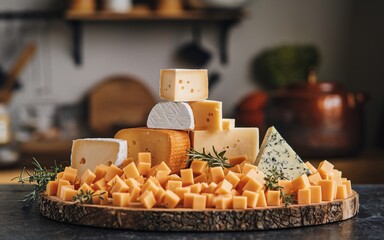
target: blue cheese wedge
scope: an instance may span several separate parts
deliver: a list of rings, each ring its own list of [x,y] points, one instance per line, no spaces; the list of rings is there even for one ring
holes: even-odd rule
[[[164,129],[181,130],[191,130],[195,128],[194,121],[194,117],[192,109],[188,103],[180,102],[160,102],[153,107],[148,117],[147,122],[147,127],[150,128]]]
[[[268,175],[270,170],[271,170],[275,167],[283,172],[284,176],[290,180],[294,179],[304,174],[309,174],[310,172],[309,168],[305,164],[298,155],[288,144],[273,126],[268,129],[261,146],[255,163],[261,171]]]

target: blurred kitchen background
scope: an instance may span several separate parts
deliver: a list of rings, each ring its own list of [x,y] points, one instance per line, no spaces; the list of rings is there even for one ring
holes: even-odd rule
[[[327,158],[356,183],[373,183],[384,182],[381,172],[384,167],[384,80],[382,70],[384,66],[384,1],[332,0],[313,1],[297,0],[87,0],[57,1],[53,0],[0,0],[0,144],[0,177],[7,178],[23,166],[30,166],[33,157],[49,166],[54,160],[70,162],[71,139],[90,136],[111,137],[119,128],[145,125],[147,113],[158,100],[159,74],[161,68],[208,68],[210,75],[210,90],[209,99],[223,101],[223,116],[236,118],[236,126],[260,126],[262,140],[265,128],[273,124],[304,159],[316,162]],[[301,87],[288,87],[293,83],[300,83]]]

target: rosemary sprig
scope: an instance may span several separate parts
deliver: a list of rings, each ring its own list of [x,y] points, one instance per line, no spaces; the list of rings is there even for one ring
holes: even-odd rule
[[[278,183],[279,180],[287,180],[289,179],[285,177],[283,172],[281,171],[283,170],[279,170],[274,166],[271,170],[267,171],[270,173],[263,179],[267,182],[265,183],[267,191],[268,190],[277,190],[280,192],[281,200],[282,198],[286,207],[294,203],[295,203],[294,194],[289,194],[291,195],[286,194],[282,191],[283,187],[279,186]]]
[[[189,160],[187,160],[188,164],[194,160],[200,160],[208,162],[208,166],[212,168],[213,167],[231,168],[232,166],[228,163],[225,161],[228,159],[225,155],[226,151],[224,150],[218,153],[213,146],[213,148],[212,146],[214,156],[210,153],[205,153],[205,148],[203,148],[203,152],[201,153],[197,151],[192,148],[189,150],[187,150],[187,155],[189,156]]]
[[[34,157],[32,163],[35,167],[34,171],[31,173],[27,171],[25,167],[22,170],[19,176],[12,179],[12,181],[18,178],[18,183],[22,183],[23,188],[25,183],[33,184],[34,188],[32,192],[29,193],[21,200],[23,208],[27,208],[32,206],[34,204],[38,205],[40,202],[40,197],[42,193],[46,190],[46,186],[49,181],[57,179],[56,178],[57,173],[63,171],[64,167],[61,165],[57,165],[55,161],[55,167],[53,167],[49,170],[41,165]]]
[[[75,203],[86,204],[92,204],[93,202],[93,197],[99,197],[100,200],[104,200],[104,196],[105,192],[103,192],[99,194],[95,194],[95,192],[91,192],[90,190],[86,190],[85,193],[81,188],[80,193],[79,193],[73,197],[73,199]]]

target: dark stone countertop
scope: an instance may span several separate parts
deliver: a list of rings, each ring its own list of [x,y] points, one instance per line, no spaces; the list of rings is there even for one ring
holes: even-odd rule
[[[236,232],[208,232],[204,233],[196,232],[144,232],[98,228],[72,225],[53,221],[41,216],[38,209],[34,208],[27,210],[22,209],[18,200],[22,199],[28,191],[17,185],[0,185],[0,239],[104,239],[183,239],[197,239],[201,240],[206,239],[212,240],[217,239],[292,239],[308,239],[312,240],[319,239],[384,239],[384,185],[354,185],[353,189],[359,193],[360,197],[360,212],[352,219],[341,222],[317,226],[276,230]]]

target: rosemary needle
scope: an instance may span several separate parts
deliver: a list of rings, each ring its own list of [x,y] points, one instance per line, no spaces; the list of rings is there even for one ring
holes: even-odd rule
[[[208,162],[208,166],[212,168],[213,167],[231,168],[232,166],[228,163],[226,162],[228,158],[224,156],[226,152],[225,150],[218,153],[214,147],[215,146],[212,147],[214,156],[210,153],[205,153],[205,148],[203,148],[203,152],[201,153],[197,151],[192,148],[189,149],[191,150],[187,150],[187,154],[189,157],[188,163],[192,162],[194,160],[200,160]]]

